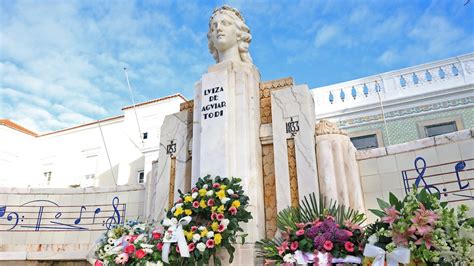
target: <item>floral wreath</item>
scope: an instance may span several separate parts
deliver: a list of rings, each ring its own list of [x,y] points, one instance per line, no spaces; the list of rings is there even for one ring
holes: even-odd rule
[[[215,255],[218,250],[225,248],[230,256],[230,262],[232,262],[235,249],[233,245],[240,236],[243,243],[246,235],[238,235],[239,231],[244,232],[239,223],[249,221],[252,217],[250,212],[246,210],[249,202],[249,197],[245,195],[240,182],[241,178],[223,178],[218,176],[212,179],[209,175],[199,179],[190,192],[186,193],[179,191],[180,195],[178,200],[168,212],[162,223],[165,228],[165,234],[163,238],[164,245],[162,255],[163,262],[174,264],[186,261],[192,264],[199,262],[208,263],[212,256],[216,265],[221,264],[220,259]]]

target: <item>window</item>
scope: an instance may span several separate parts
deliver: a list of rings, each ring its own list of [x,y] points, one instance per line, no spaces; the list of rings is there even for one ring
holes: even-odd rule
[[[426,138],[451,133],[460,130],[464,129],[462,117],[458,115],[457,117],[453,117],[439,118],[431,120],[421,121],[417,123],[418,127],[419,137],[422,138]]]
[[[140,184],[145,183],[145,179],[144,172],[142,169],[142,171],[138,171],[137,180],[138,178],[138,183]]]
[[[452,121],[450,122],[437,124],[433,125],[425,126],[425,130],[426,134],[427,137],[431,137],[449,133],[457,131],[456,121]]]
[[[50,184],[52,172],[50,171],[42,173],[44,174],[44,178],[46,185],[49,185]]]
[[[148,135],[148,134],[149,133],[145,132],[141,135],[143,135],[143,139],[147,139]]]
[[[377,135],[375,134],[370,134],[372,135],[367,135],[355,137],[350,138],[350,139],[355,147],[359,150],[364,149],[368,149],[380,147],[378,146]]]

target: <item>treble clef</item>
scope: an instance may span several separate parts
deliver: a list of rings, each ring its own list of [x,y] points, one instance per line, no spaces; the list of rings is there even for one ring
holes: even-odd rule
[[[120,224],[121,218],[120,214],[117,208],[119,204],[119,200],[118,197],[114,197],[112,201],[112,205],[114,209],[114,213],[106,220],[105,224],[107,229],[111,229],[113,225],[118,224]]]
[[[432,189],[436,190],[438,195],[438,199],[440,199],[441,195],[439,189],[433,185],[429,185],[424,178],[424,175],[427,168],[426,163],[426,161],[421,157],[417,157],[415,160],[414,164],[416,172],[418,173],[418,177],[416,178],[415,185],[417,187],[419,187],[420,182],[423,181],[424,185],[424,188],[431,194],[433,194],[434,193],[430,190]],[[419,168],[418,163],[420,161],[422,162],[421,169]]]

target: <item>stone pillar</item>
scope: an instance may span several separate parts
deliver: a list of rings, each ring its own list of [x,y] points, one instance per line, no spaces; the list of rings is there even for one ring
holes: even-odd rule
[[[259,136],[260,117],[259,98],[259,87],[260,75],[254,64],[231,61],[224,61],[208,68],[208,73],[203,75],[202,79],[195,86],[192,156],[193,160],[192,167],[192,184],[196,182],[197,178],[205,175],[242,178],[242,184],[246,193],[250,198],[249,210],[254,218],[248,223],[243,226],[245,231],[249,234],[247,241],[252,244],[256,241],[265,237],[265,229],[262,170],[262,154]]]
[[[305,196],[314,192],[319,196],[319,189],[315,149],[314,130],[314,123],[315,119],[313,99],[306,85],[298,85],[276,90],[271,92],[272,124],[275,167],[276,185],[277,211],[281,211],[291,205],[291,188],[290,181],[296,177],[297,181],[298,196],[300,200]],[[296,174],[290,171],[288,153],[288,139],[294,139],[296,166]]]
[[[178,189],[185,192],[190,190],[191,175],[190,170],[191,159],[188,147],[192,137],[192,119],[191,114],[188,110],[166,116],[162,125],[160,135],[159,161],[155,164],[154,174],[151,179],[147,183],[146,212],[146,219],[158,222],[165,217],[165,209],[169,207],[168,203],[171,196],[174,201],[179,197]],[[170,179],[174,177],[174,181]]]
[[[318,161],[318,172],[321,188],[320,192],[330,199],[336,200],[340,203],[360,211],[365,211],[362,188],[355,154],[356,150],[346,133],[335,126],[335,124],[322,119],[316,127],[316,150]]]

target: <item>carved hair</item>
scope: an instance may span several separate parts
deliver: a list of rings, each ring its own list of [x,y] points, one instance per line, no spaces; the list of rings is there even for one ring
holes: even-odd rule
[[[249,45],[252,38],[249,27],[245,23],[244,19],[238,10],[229,6],[225,5],[215,9],[212,14],[209,21],[209,30],[207,35],[208,39],[208,45],[210,53],[212,54],[216,62],[219,62],[219,57],[218,52],[210,38],[211,32],[212,21],[217,14],[224,13],[228,15],[233,20],[234,24],[238,30],[237,34],[238,46],[240,57],[242,61],[248,63],[252,63],[252,59],[249,52]]]
[[[316,126],[316,134],[317,136],[329,134],[336,134],[347,135],[347,133],[343,130],[339,129],[336,124],[324,119],[321,119],[319,123]]]

